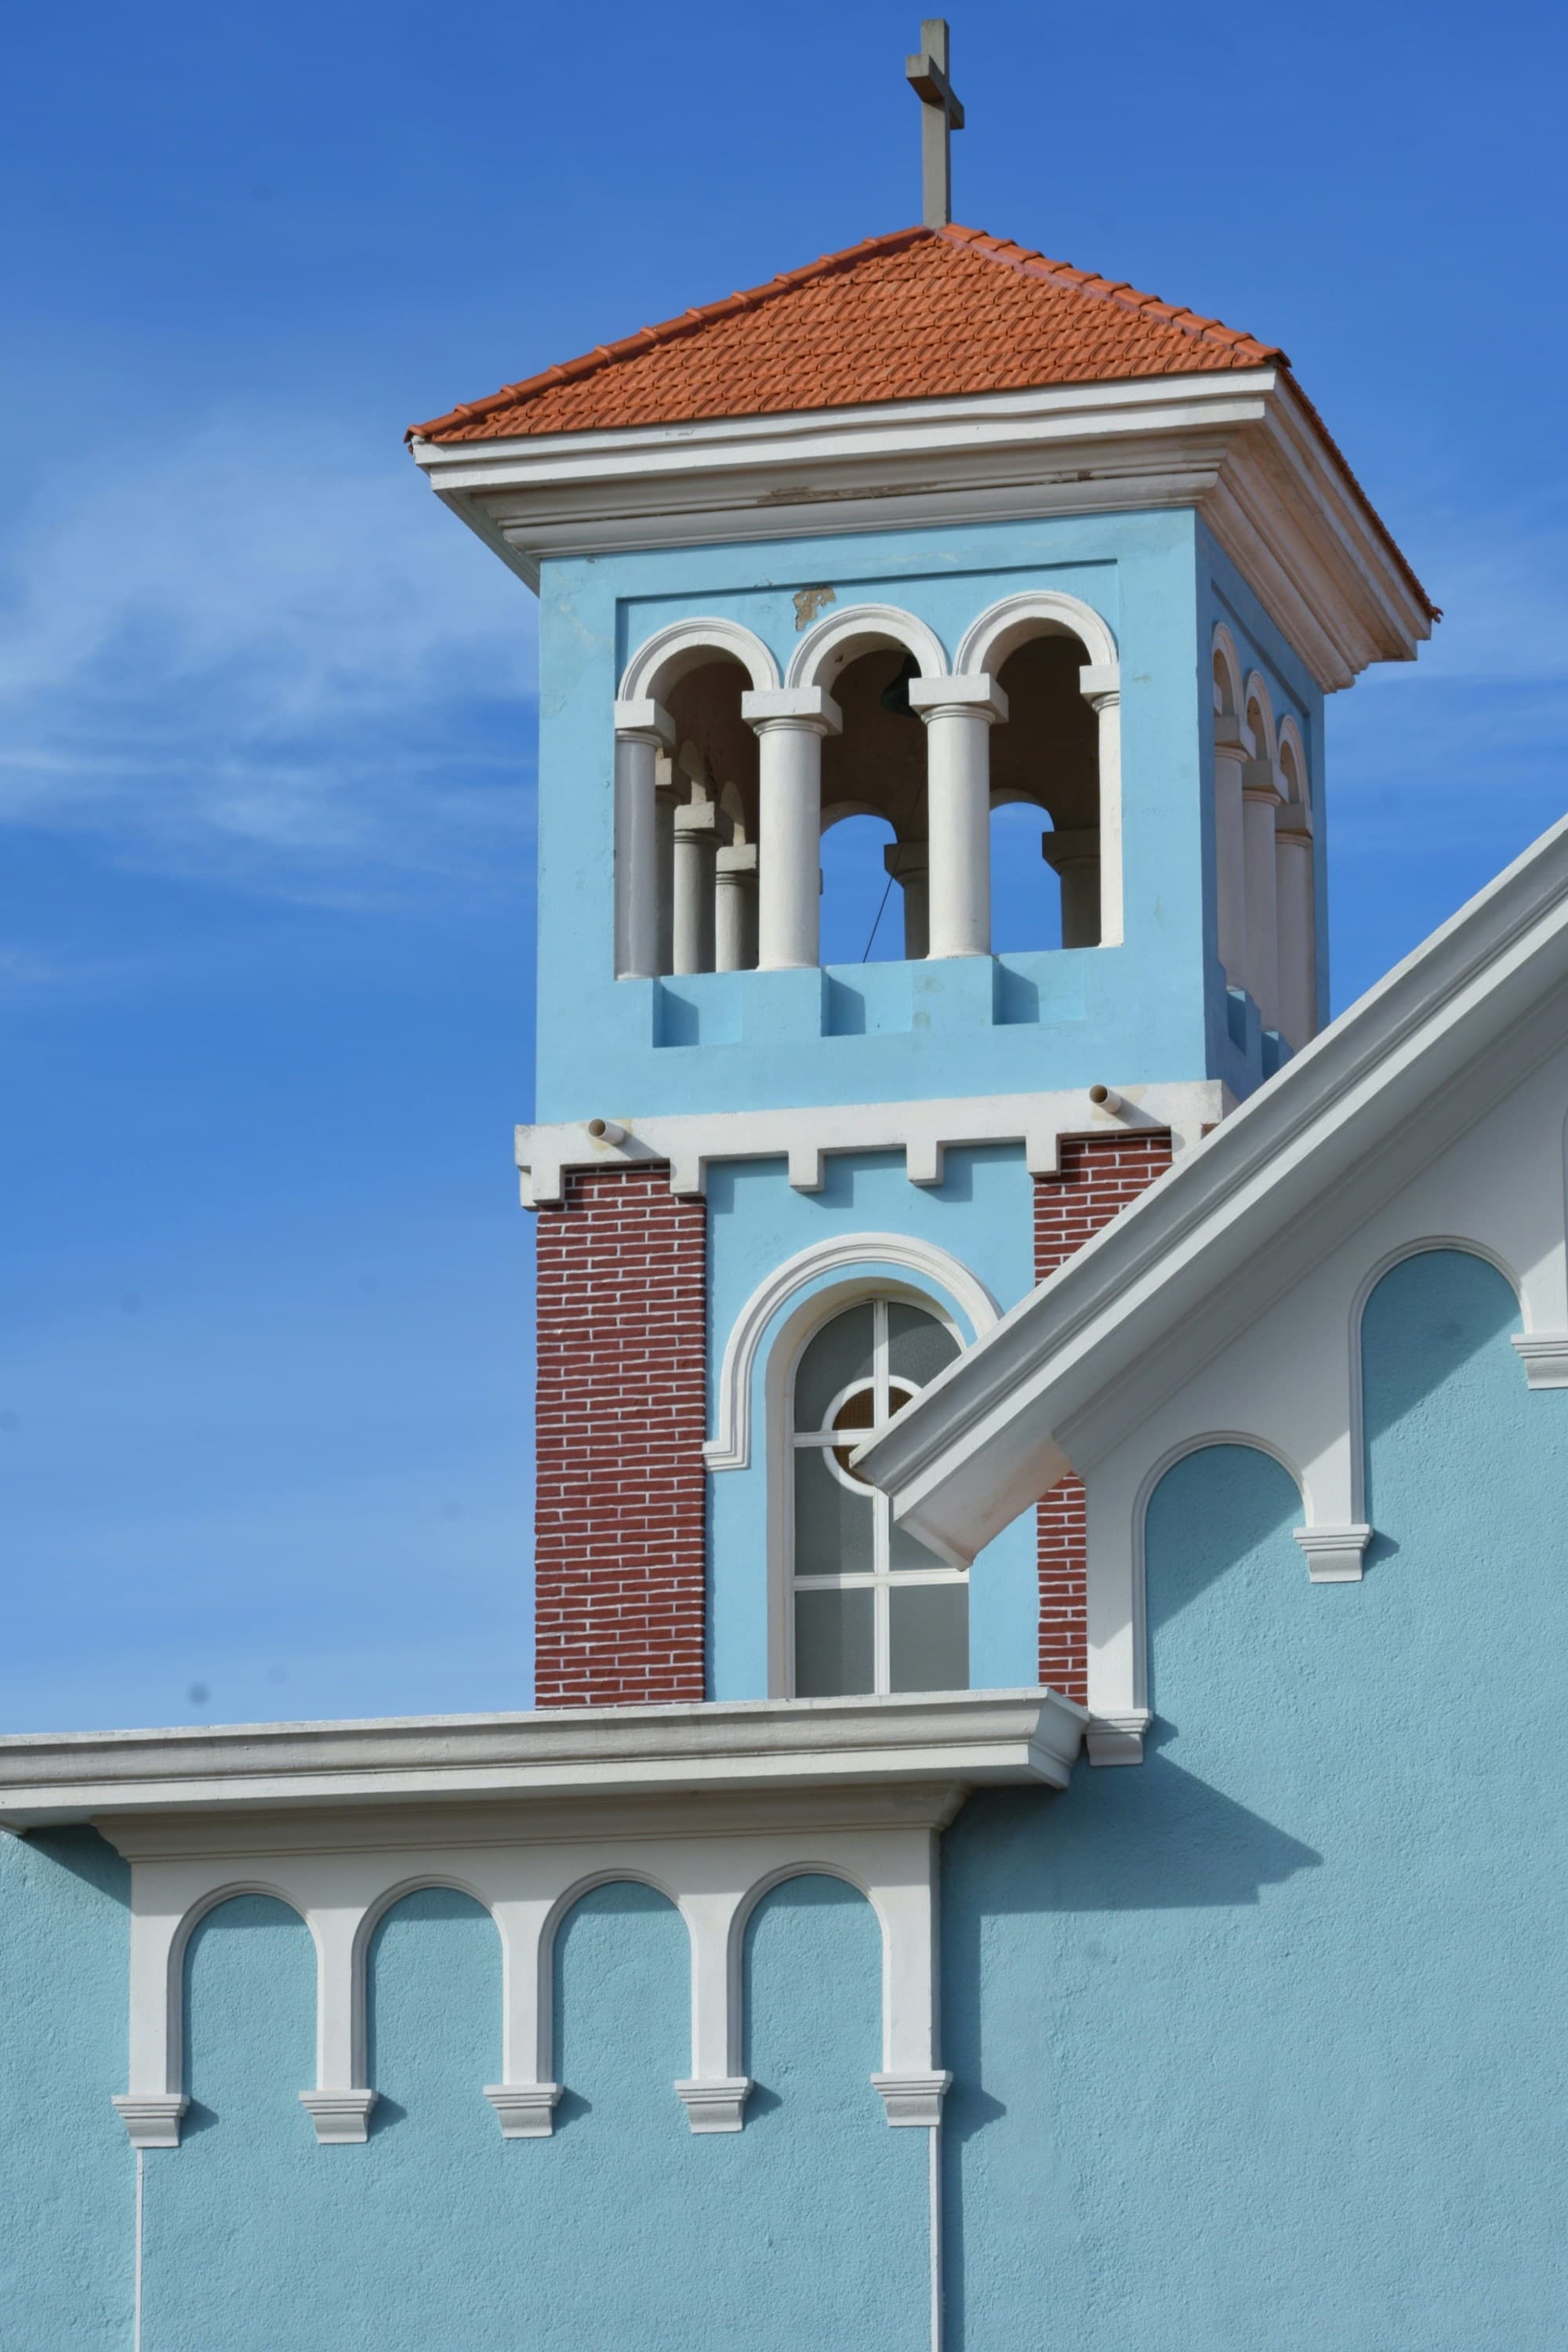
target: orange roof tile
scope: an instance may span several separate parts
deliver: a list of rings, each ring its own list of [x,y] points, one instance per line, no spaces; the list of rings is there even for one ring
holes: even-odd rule
[[[876,402],[1230,370],[1287,361],[1282,352],[1209,319],[975,230],[911,228],[861,244],[586,354],[410,430],[427,440],[451,443],[850,406]]]

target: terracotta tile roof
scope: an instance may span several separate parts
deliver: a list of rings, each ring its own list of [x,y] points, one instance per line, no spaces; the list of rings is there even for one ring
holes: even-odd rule
[[[871,240],[590,352],[410,430],[427,440],[450,443],[851,406],[876,402],[1222,371],[1286,361],[1282,352],[1209,319],[970,228],[912,228]]]

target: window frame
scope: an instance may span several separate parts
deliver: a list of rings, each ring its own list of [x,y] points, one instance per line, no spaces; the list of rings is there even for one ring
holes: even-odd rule
[[[921,1392],[912,1382],[889,1371],[889,1307],[896,1304],[912,1307],[945,1329],[962,1354],[967,1343],[957,1319],[931,1297],[895,1284],[883,1284],[837,1295],[796,1339],[784,1388],[784,1444],[773,1451],[773,1471],[780,1493],[783,1586],[782,1632],[784,1695],[795,1698],[795,1599],[800,1591],[868,1590],[872,1591],[873,1680],[870,1692],[845,1696],[890,1696],[891,1592],[902,1587],[970,1586],[970,1572],[934,1559],[929,1567],[896,1569],[890,1565],[891,1501],[885,1494],[844,1471],[832,1458],[845,1440],[839,1432],[836,1448],[832,1422],[850,1397],[872,1388],[873,1421],[854,1433],[853,1444],[864,1444],[885,1431],[894,1415],[888,1408],[893,1386],[905,1390],[905,1402]],[[824,1453],[828,1475],[848,1488],[866,1494],[872,1508],[872,1569],[800,1574],[796,1562],[795,1485],[796,1454],[809,1449]],[[823,1425],[805,1432],[796,1427],[795,1390],[798,1372],[812,1342],[836,1319],[867,1305],[873,1314],[872,1372],[847,1383],[831,1398]]]

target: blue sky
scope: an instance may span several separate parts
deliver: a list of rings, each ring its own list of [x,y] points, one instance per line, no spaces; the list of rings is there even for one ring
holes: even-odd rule
[[[506,1706],[527,1703],[530,1227],[515,1203],[509,1129],[528,1109],[533,646],[531,600],[426,493],[400,447],[405,424],[618,334],[918,215],[918,110],[900,71],[919,23],[912,5],[526,7],[450,22],[407,5],[110,7],[17,17],[0,156],[7,222],[0,585],[0,1044],[7,1118],[0,1282],[0,1723],[10,1728]],[[956,215],[1279,341],[1448,618],[1417,667],[1374,672],[1331,709],[1336,1003],[1346,1003],[1563,811],[1567,627],[1559,11],[1333,4],[1301,13],[1131,3],[1085,18],[1010,0],[972,0],[953,14],[953,69],[970,120],[954,150]]]

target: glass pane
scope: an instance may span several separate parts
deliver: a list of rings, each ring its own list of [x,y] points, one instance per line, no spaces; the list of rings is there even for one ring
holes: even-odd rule
[[[847,1590],[802,1591],[795,1595],[795,1695],[803,1697],[870,1692],[874,1685],[873,1591],[868,1587]]]
[[[870,1570],[873,1567],[873,1503],[870,1489],[863,1495],[847,1490],[831,1473],[823,1447],[797,1447],[795,1464],[795,1569],[797,1576]]]
[[[803,1431],[823,1429],[832,1399],[853,1380],[871,1377],[873,1349],[873,1308],[869,1302],[850,1308],[826,1324],[815,1335],[804,1351],[796,1370],[795,1426]]]
[[[889,1564],[890,1569],[904,1571],[928,1571],[950,1569],[951,1563],[943,1560],[893,1519],[889,1512]]]
[[[911,1382],[917,1388],[926,1385],[961,1352],[954,1336],[930,1314],[901,1302],[889,1302],[889,1372]]]
[[[842,1470],[859,1484],[868,1486],[868,1483],[851,1465],[851,1454],[874,1425],[875,1392],[871,1387],[858,1389],[834,1414],[833,1426],[836,1430],[853,1432],[847,1445],[833,1448],[834,1457]]]
[[[890,1687],[893,1691],[956,1690],[968,1687],[968,1585],[953,1584],[891,1589],[889,1595]]]

